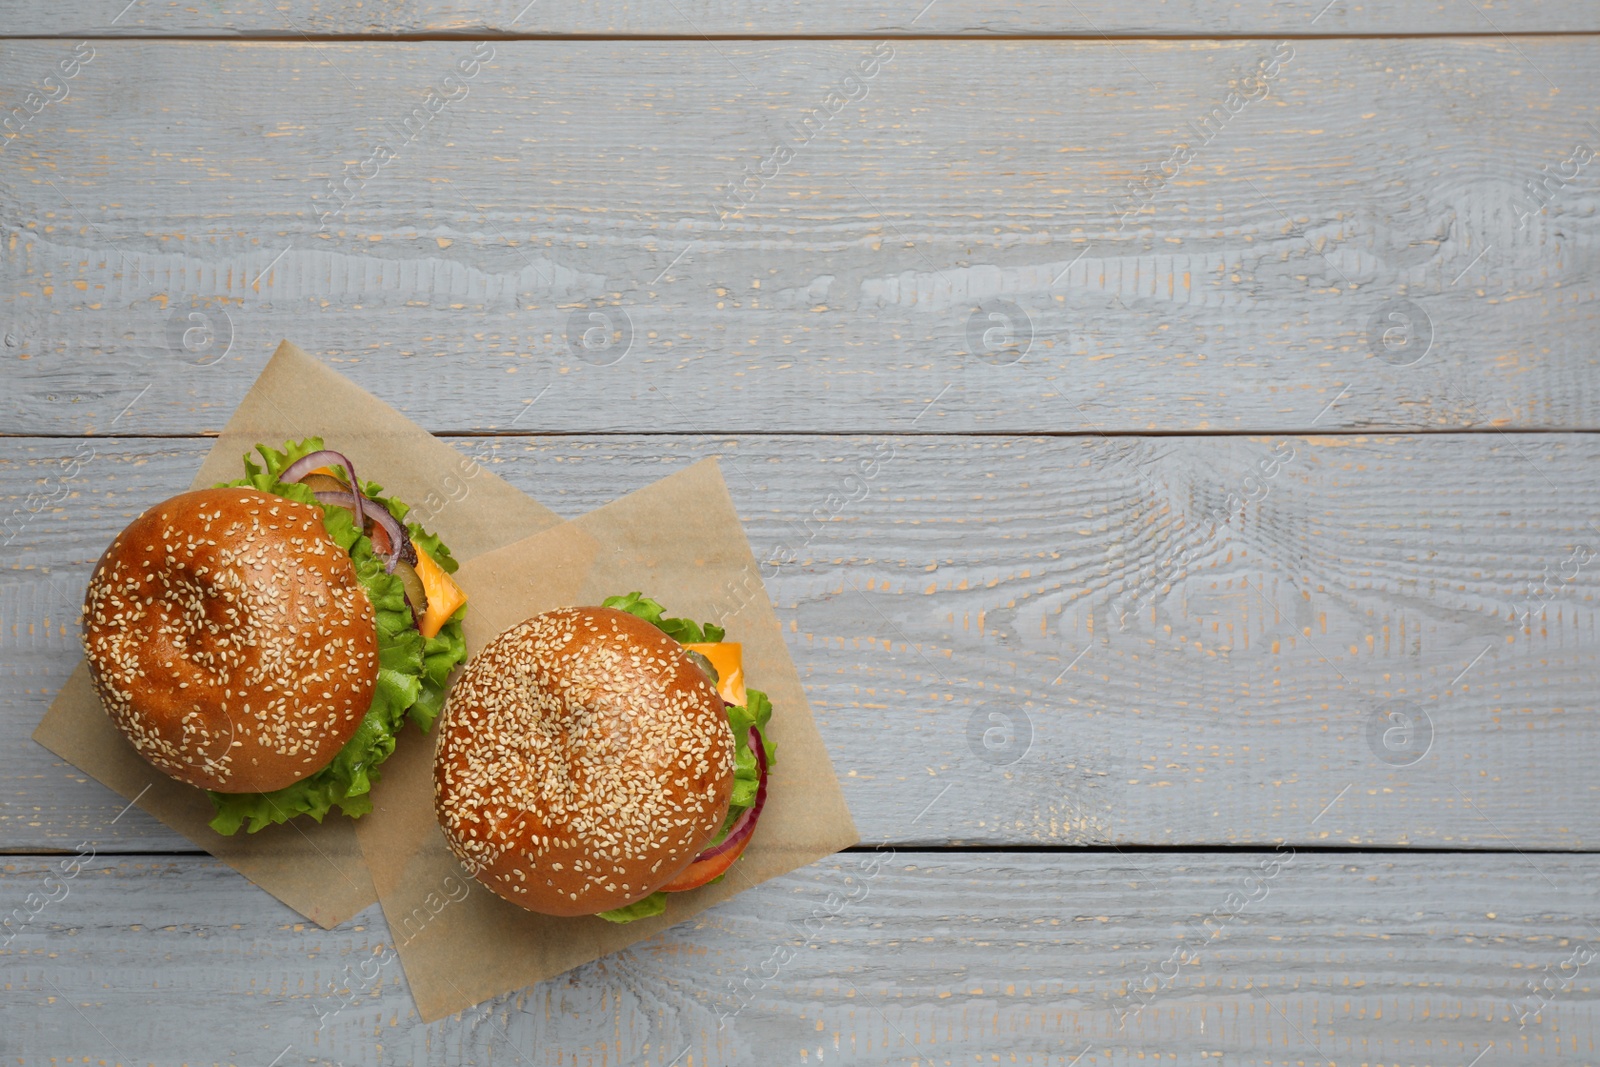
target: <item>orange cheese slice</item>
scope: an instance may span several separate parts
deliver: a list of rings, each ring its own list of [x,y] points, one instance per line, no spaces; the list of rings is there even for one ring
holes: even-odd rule
[[[713,643],[685,643],[685,648],[703,655],[709,660],[719,676],[718,693],[728,705],[741,706],[746,705],[747,697],[742,668],[742,644],[734,642]]]
[[[414,568],[423,584],[428,603],[427,609],[418,624],[418,628],[424,639],[436,636],[442,627],[460,606],[466,602],[467,597],[450,575],[437,565],[419,545],[415,545],[418,561]]]

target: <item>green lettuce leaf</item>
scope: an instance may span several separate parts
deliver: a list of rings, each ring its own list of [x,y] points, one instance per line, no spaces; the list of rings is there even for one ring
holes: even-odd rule
[[[717,643],[725,638],[725,629],[709,623],[702,626],[689,619],[679,618],[664,618],[664,608],[659,602],[642,596],[638,591],[623,596],[606,598],[602,606],[626,611],[654,625],[669,636],[683,644],[700,643]]]
[[[668,893],[658,891],[625,907],[597,913],[599,917],[613,923],[625,923],[662,914],[666,909]]]
[[[244,459],[246,477],[224,485],[251,488],[321,508],[329,535],[350,555],[358,577],[374,609],[377,631],[379,671],[371,705],[355,733],[324,769],[292,785],[269,793],[207,793],[217,813],[209,825],[221,834],[233,834],[245,827],[250,833],[303,814],[320,822],[334,807],[354,818],[371,811],[370,790],[379,777],[378,766],[393,752],[398,734],[408,718],[422,731],[429,731],[443,706],[449,672],[467,657],[461,623],[467,608],[463,604],[434,638],[423,639],[414,624],[399,577],[386,573],[369,539],[356,529],[353,517],[346,509],[320,504],[307,486],[279,482],[278,476],[295,461],[325,446],[319,437],[287,443],[283,451],[258,444],[259,464],[248,454]],[[448,574],[460,566],[440,539],[414,523],[405,523],[412,539]],[[383,496],[382,486],[363,480],[362,491],[403,523],[409,510],[406,504]]]
[[[773,709],[765,692],[746,687],[747,701],[743,706],[724,705],[736,744],[734,784],[728,814],[720,830],[707,847],[723,841],[741,814],[753,805],[759,784],[759,771],[755,755],[749,744],[749,730],[752,725],[760,729],[769,768],[775,765],[776,747],[765,732]],[[701,625],[684,618],[665,618],[662,604],[637,592],[605,599],[601,606],[625,611],[650,623],[681,643],[714,643],[722,641],[727,633],[723,628],[711,623]],[[667,893],[657,892],[627,907],[598,914],[611,922],[623,923],[660,914],[665,910]],[[711,882],[720,881],[726,872]]]
[[[770,700],[764,692],[746,687],[747,703],[743,706],[728,706],[727,711],[736,742],[734,786],[730,806],[730,815],[721,834],[712,843],[719,843],[737,817],[744,809],[753,805],[759,782],[759,773],[756,757],[749,744],[749,730],[752,725],[760,729],[769,767],[775,762],[775,746],[767,737],[766,730],[772,711]]]

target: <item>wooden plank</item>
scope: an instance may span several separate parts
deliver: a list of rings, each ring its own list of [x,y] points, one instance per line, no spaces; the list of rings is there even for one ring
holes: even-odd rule
[[[0,1000],[0,1048],[19,1062],[190,1063],[640,1063],[976,1063],[1007,1052],[1040,1065],[1272,1063],[1545,1064],[1593,1062],[1600,1011],[1593,977],[1595,856],[1280,854],[993,855],[847,854],[766,884],[646,943],[427,1027],[418,1022],[383,919],[375,908],[335,931],[319,931],[209,858],[92,858],[69,880],[49,858],[19,859],[0,868],[0,899],[22,905],[30,892],[55,897],[0,952],[7,976]],[[1528,991],[1549,982],[1543,1001]],[[430,921],[450,922],[448,905]]]
[[[1108,0],[1034,0],[998,5],[975,0],[914,0],[908,3],[856,3],[840,0],[802,4],[705,0],[641,3],[616,0],[578,5],[529,5],[523,0],[490,5],[443,0],[383,6],[330,4],[304,0],[282,6],[240,0],[196,6],[169,0],[141,0],[122,11],[116,4],[97,11],[35,4],[7,14],[7,35],[116,36],[160,35],[213,37],[446,34],[719,36],[942,35],[1201,36],[1327,34],[1470,34],[1596,32],[1600,25],[1592,6],[1573,0],[1514,5],[1488,3],[1316,0],[1247,5],[1217,0],[1168,0],[1160,4],[1121,4]]]
[[[1592,436],[1478,434],[1300,439],[1168,438],[563,437],[456,441],[561,514],[576,515],[706,454],[718,454],[769,587],[863,838],[901,843],[1194,845],[1279,842],[1434,848],[1594,848],[1600,839],[1599,783],[1573,769],[1600,761],[1600,724],[1595,705],[1600,440]],[[11,754],[1,769],[0,848],[65,847],[85,837],[126,850],[181,847],[136,811],[111,824],[123,803],[26,740],[74,660],[71,605],[105,543],[140,510],[186,485],[207,445],[199,440],[0,440],[0,511],[18,525],[0,595],[0,748]],[[724,591],[729,626],[737,632],[739,592]]]
[[[10,222],[0,252],[7,385],[0,425],[15,433],[193,433],[218,428],[281,337],[296,339],[438,432],[506,429],[548,387],[523,430],[600,431],[1230,431],[1600,427],[1595,343],[1600,224],[1587,101],[1600,92],[1600,40],[1557,37],[1520,39],[1066,42],[1029,41],[225,43],[105,42],[0,154]],[[0,99],[22,99],[70,54],[68,42],[12,41],[0,48]]]

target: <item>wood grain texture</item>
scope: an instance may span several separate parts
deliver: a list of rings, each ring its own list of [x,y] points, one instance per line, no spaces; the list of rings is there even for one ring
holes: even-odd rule
[[[1595,307],[1600,228],[1592,152],[1600,40],[1561,37],[1400,40],[1049,42],[1008,41],[231,43],[97,42],[93,60],[0,152],[0,307],[5,381],[0,427],[11,433],[192,433],[218,428],[281,337],[291,337],[434,431],[504,430],[546,388],[533,430],[604,431],[1228,432],[1487,427],[1588,429],[1600,425]],[[68,41],[12,41],[0,46],[0,99],[23,99],[69,52]],[[1395,307],[1415,324],[1412,349],[1387,349],[1403,337]],[[1515,14],[1575,11],[1571,5],[1529,5]],[[725,199],[737,178],[750,201]]]
[[[1600,441],[1591,436],[1473,434],[1276,439],[1198,438],[566,437],[455,441],[562,515],[577,515],[707,454],[717,454],[758,559],[778,561],[768,586],[863,838],[901,843],[1242,845],[1280,842],[1432,848],[1595,848],[1600,826],[1592,768],[1600,754],[1595,655],[1600,536]],[[134,514],[186,485],[206,446],[203,441],[14,439],[0,443],[0,504],[16,529],[0,594],[0,746],[5,752],[0,848],[64,847],[85,837],[122,850],[184,847],[136,811],[112,824],[123,803],[26,740],[76,656],[71,616],[94,559]],[[740,591],[725,590],[729,627],[737,633]],[[1416,722],[1382,718],[1398,708]]]
[[[737,36],[870,34],[1144,36],[1183,35],[1225,37],[1234,34],[1469,34],[1595,32],[1600,24],[1593,7],[1575,0],[1547,0],[1533,5],[1498,2],[1303,0],[1250,5],[1224,0],[1163,0],[1159,3],[1126,4],[1107,0],[1027,0],[999,5],[978,0],[916,0],[891,4],[828,0],[803,4],[717,0],[615,0],[578,4],[530,4],[525,0],[489,3],[442,0],[395,5],[310,3],[270,4],[242,0],[196,5],[169,0],[140,0],[124,10],[120,4],[86,10],[72,5],[31,4],[7,13],[6,34],[224,36],[454,34]]]
[[[1600,858],[1584,857],[1136,854],[947,856],[848,854],[763,885],[646,943],[427,1027],[417,1022],[399,963],[380,964],[392,939],[376,909],[335,931],[319,931],[208,857],[91,858],[75,879],[50,881],[50,858],[19,859],[0,868],[0,900],[20,902],[47,885],[56,897],[0,951],[6,977],[0,1010],[0,1052],[17,1065],[65,1063],[392,1064],[946,1064],[1015,1062],[1039,1065],[1382,1064],[1592,1064],[1598,1013],[1594,966],[1561,965],[1596,944],[1592,889]],[[1549,1001],[1521,1028],[1530,985],[1550,980]],[[448,906],[430,921],[449,923]]]

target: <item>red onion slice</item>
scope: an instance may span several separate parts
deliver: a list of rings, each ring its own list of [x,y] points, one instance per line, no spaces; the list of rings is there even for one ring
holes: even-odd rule
[[[350,460],[339,452],[325,449],[310,453],[294,462],[279,475],[279,480],[285,483],[296,483],[317,468],[325,466],[342,466],[350,478],[353,502],[340,502],[352,510],[358,530],[364,530],[366,516],[362,497],[359,491],[360,485]]]
[[[402,525],[382,506],[369,500],[370,507],[365,514],[388,535],[391,551],[380,555],[384,559],[386,573],[392,574],[398,561],[403,559],[412,564],[416,562],[415,551]],[[345,492],[323,491],[312,494],[319,502],[348,508],[360,516],[359,502],[363,499],[360,495]]]
[[[758,771],[758,787],[753,804],[738,817],[724,840],[700,853],[693,862],[698,862],[714,858],[740,845],[752,834],[766,798],[768,777],[768,764],[763,741],[758,728],[751,726],[750,731],[751,739],[750,744],[756,758]]]

